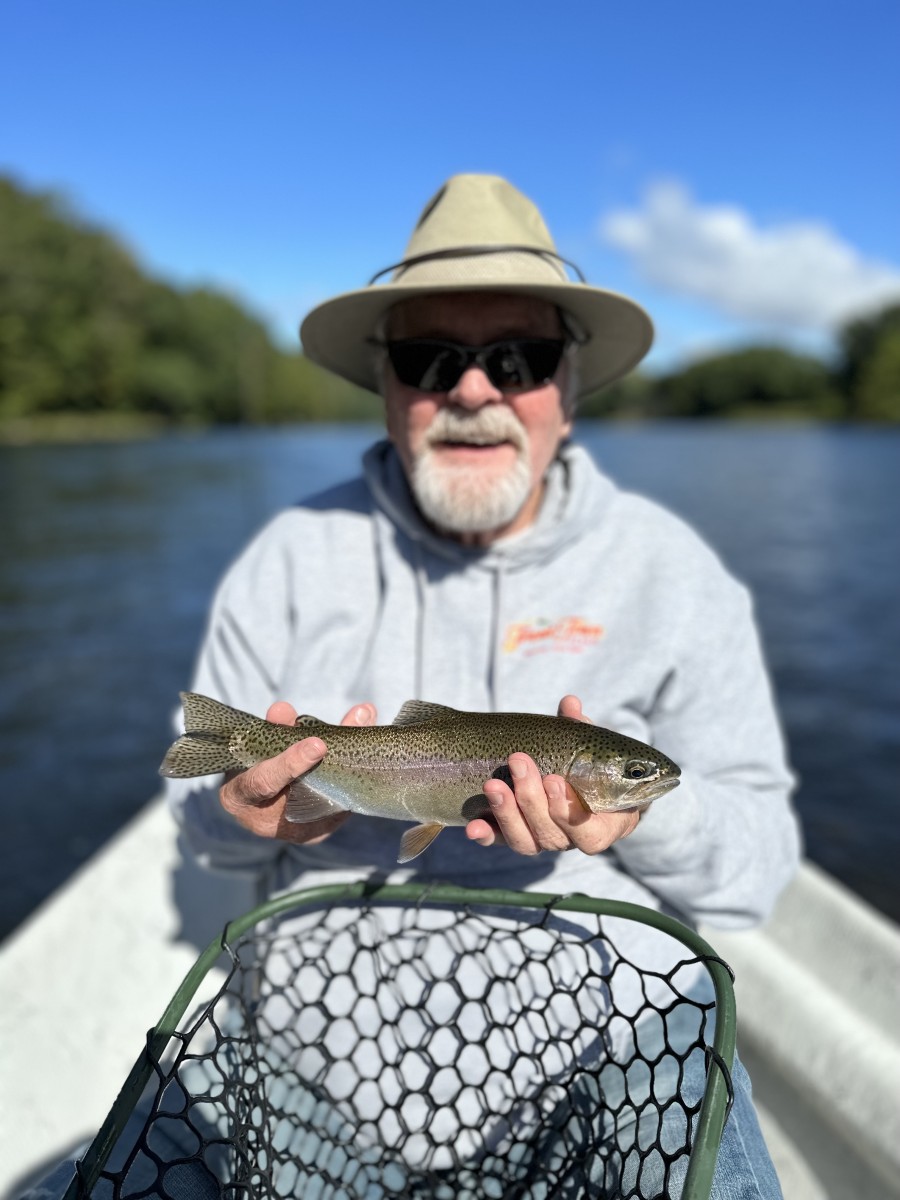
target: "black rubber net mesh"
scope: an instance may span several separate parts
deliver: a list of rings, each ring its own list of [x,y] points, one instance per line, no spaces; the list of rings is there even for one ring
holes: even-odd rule
[[[99,1200],[109,1197],[301,1197],[305,1200],[376,1200],[381,1197],[510,1198],[679,1196],[691,1147],[691,1124],[700,1107],[714,1004],[697,997],[697,979],[706,969],[673,939],[646,929],[643,940],[665,937],[672,947],[670,971],[649,971],[619,952],[625,920],[541,910],[359,904],[307,911],[257,929],[227,950],[225,975],[206,982],[215,993],[186,1019],[155,1068],[150,1084],[91,1194]]]

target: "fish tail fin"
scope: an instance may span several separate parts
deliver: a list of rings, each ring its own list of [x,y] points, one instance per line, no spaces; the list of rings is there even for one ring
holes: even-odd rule
[[[161,776],[173,778],[192,778],[240,768],[244,765],[235,757],[230,745],[233,732],[255,720],[251,716],[212,699],[195,693],[180,693],[184,711],[185,734],[178,738],[168,750],[159,769]]]
[[[255,720],[252,716],[218,701],[197,693],[181,692],[180,696],[183,708],[185,730],[187,734],[206,734],[229,735],[240,725]]]

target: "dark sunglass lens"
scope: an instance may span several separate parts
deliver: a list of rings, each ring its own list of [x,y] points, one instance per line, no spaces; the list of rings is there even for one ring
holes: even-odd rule
[[[448,346],[441,346],[436,353],[433,362],[419,384],[420,389],[427,392],[442,393],[450,391],[460,379],[466,364],[466,356],[463,350]]]
[[[468,366],[476,363],[484,369],[495,387],[508,391],[527,390],[541,385],[553,377],[559,365],[564,349],[564,342],[550,339],[518,339],[514,338],[482,348],[471,348],[431,339],[404,339],[388,343],[388,354],[397,378],[404,384],[424,392],[445,393],[453,389]]]
[[[500,389],[518,390],[533,386],[531,371],[520,346],[513,341],[494,346],[484,357],[484,364],[492,383]]]
[[[427,392],[440,392],[449,391],[459,379],[464,363],[464,355],[445,343],[420,340],[389,343],[388,354],[396,375],[403,384]]]
[[[536,387],[551,379],[559,366],[564,346],[563,342],[529,340],[522,339],[497,344],[486,357],[485,364],[494,385],[500,389],[517,390]]]

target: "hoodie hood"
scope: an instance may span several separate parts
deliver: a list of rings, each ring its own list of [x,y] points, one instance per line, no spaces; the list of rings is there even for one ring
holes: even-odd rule
[[[602,513],[616,493],[613,484],[599,473],[585,450],[569,441],[562,444],[545,477],[546,490],[537,520],[526,530],[501,539],[487,547],[472,547],[440,534],[427,524],[417,508],[400,459],[391,442],[383,440],[370,447],[363,457],[363,473],[377,508],[425,553],[434,555],[458,566],[505,573],[537,565],[553,557],[596,525]]]

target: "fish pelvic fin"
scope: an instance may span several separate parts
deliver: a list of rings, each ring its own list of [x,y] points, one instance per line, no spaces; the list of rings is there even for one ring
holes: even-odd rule
[[[307,781],[306,777],[301,776],[292,783],[289,789],[286,801],[284,816],[287,822],[303,824],[348,811],[338,803],[319,792]]]
[[[252,716],[210,698],[194,693],[180,693],[184,712],[185,734],[177,739],[167,752],[159,769],[160,776],[174,778],[193,778],[241,768],[243,764],[235,758],[230,747],[230,739],[236,730],[256,720]]]
[[[429,823],[416,826],[406,831],[401,838],[398,862],[403,863],[408,862],[422,854],[432,843],[445,826],[439,823]]]
[[[460,710],[428,701],[408,700],[401,707],[393,721],[393,725],[416,725],[460,715]]]

